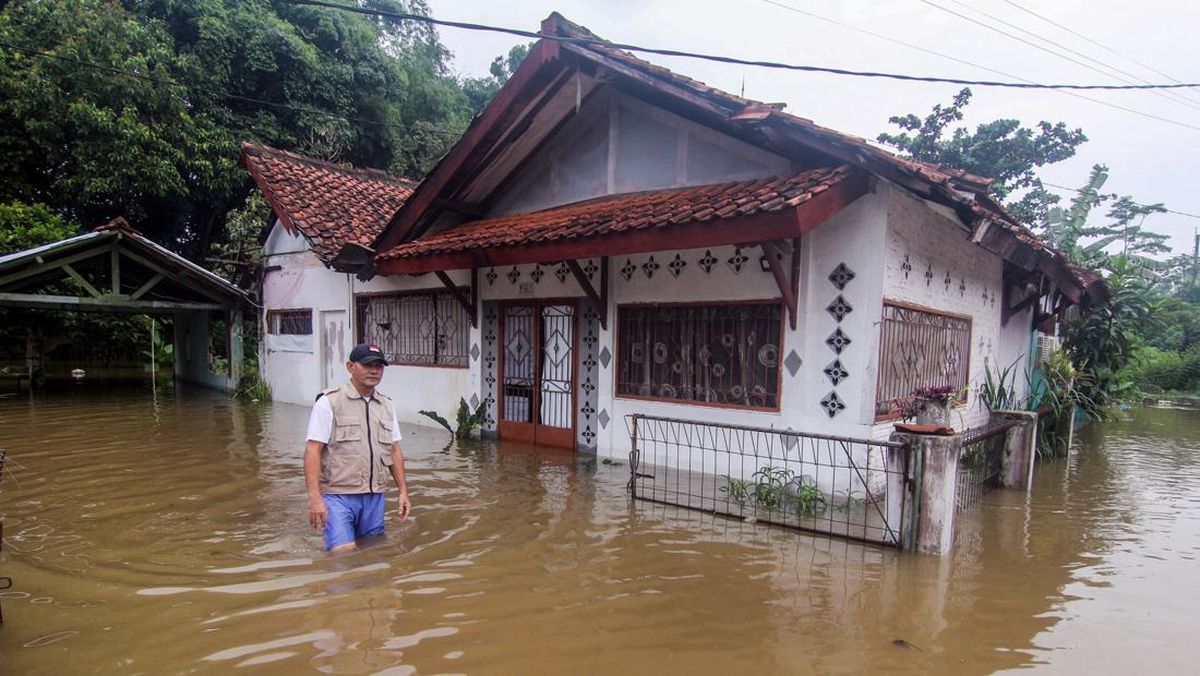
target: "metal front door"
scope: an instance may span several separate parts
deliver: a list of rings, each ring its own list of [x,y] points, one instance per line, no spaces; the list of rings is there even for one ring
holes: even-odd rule
[[[504,305],[501,315],[501,366],[499,434],[504,438],[552,446],[573,448],[575,444],[575,368],[576,308],[572,303],[554,302]]]

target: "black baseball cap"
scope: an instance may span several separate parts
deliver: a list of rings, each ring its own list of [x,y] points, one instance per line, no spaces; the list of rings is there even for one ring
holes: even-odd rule
[[[348,358],[349,361],[359,363],[363,365],[377,363],[387,366],[388,362],[383,352],[376,344],[357,344],[351,351]]]

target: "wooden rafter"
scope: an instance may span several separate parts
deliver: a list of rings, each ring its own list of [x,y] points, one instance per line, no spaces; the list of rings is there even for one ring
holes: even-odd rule
[[[445,271],[434,271],[437,277],[470,316],[472,328],[478,328],[477,309],[477,269],[471,268],[470,289],[466,292],[452,280]]]
[[[799,287],[798,261],[799,251],[798,240],[791,242],[770,241],[761,243],[761,247],[768,264],[769,269],[778,288],[788,313],[789,325],[794,332],[798,326],[798,305]],[[791,259],[787,270],[785,270],[783,259],[790,253]]]
[[[57,269],[69,264],[103,255],[111,250],[110,245],[102,248],[88,250],[44,263],[39,261],[39,265],[33,268],[10,274],[0,278],[0,288],[18,281]]]
[[[89,282],[69,264],[63,264],[61,267],[68,275],[78,283],[94,298],[99,298],[102,294]]]
[[[598,314],[602,329],[607,330],[608,326],[608,301],[609,293],[608,270],[608,257],[602,257],[600,267],[600,289],[597,291],[586,274],[580,266],[576,259],[569,259],[565,261],[569,269],[586,296],[590,299]]]

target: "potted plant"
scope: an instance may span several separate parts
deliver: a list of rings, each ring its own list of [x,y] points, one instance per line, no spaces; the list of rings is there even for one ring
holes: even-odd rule
[[[893,408],[899,415],[901,422],[897,424],[898,430],[902,427],[910,431],[920,431],[928,433],[953,433],[951,425],[951,409],[960,392],[957,388],[946,386],[914,389],[909,395],[893,400]],[[904,424],[912,420],[912,425]]]

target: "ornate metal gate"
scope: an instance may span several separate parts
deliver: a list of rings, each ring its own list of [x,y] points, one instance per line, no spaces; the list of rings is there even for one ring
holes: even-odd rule
[[[573,448],[575,444],[575,394],[576,308],[574,304],[563,302],[540,302],[508,305],[502,307],[500,332],[501,338],[500,353],[499,432],[501,437],[541,444]]]

